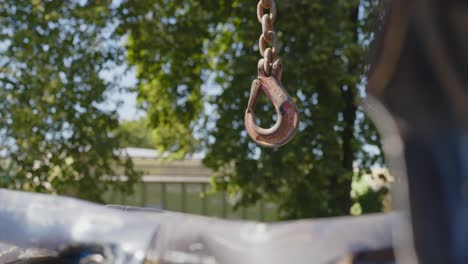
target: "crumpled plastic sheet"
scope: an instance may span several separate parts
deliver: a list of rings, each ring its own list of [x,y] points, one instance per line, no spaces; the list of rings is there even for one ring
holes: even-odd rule
[[[37,248],[55,251],[69,243],[98,243],[106,246],[110,246],[116,249],[114,263],[141,263],[144,257],[149,243],[158,226],[158,220],[157,215],[140,213],[136,212],[130,216],[121,211],[74,199],[49,195],[28,193],[0,190],[0,243],[6,243],[23,249],[32,248]]]
[[[23,249],[16,246],[3,243],[0,243],[0,263],[9,263],[20,259],[24,259],[44,257],[48,257],[55,256],[56,252],[45,249],[31,248],[27,248]]]
[[[24,253],[28,250],[38,250],[43,253],[55,254],[61,246],[71,243],[99,243],[105,245],[112,245],[118,250],[111,263],[141,264],[145,258],[163,263],[204,263],[208,264],[221,263],[225,264],[252,263],[331,263],[350,253],[391,248],[393,241],[392,233],[400,218],[397,213],[369,215],[357,217],[348,217],[293,221],[268,224],[249,221],[235,221],[169,212],[127,211],[102,206],[70,198],[49,195],[26,193],[4,190],[0,190],[0,263],[5,263],[6,255],[11,257],[13,253],[4,253],[11,249]]]

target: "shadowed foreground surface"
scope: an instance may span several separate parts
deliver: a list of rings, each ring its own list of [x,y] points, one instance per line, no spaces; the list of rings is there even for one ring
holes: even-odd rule
[[[436,0],[416,1],[395,0],[390,2],[387,12],[387,20],[382,29],[381,37],[376,46],[377,54],[371,72],[367,89],[369,94],[379,99],[391,116],[388,121],[395,123],[397,130],[394,136],[401,138],[402,148],[396,152],[395,144],[385,147],[387,158],[398,155],[406,165],[406,171],[394,167],[392,173],[402,181],[407,178],[407,186],[400,187],[397,206],[411,213],[412,231],[407,233],[409,241],[413,241],[418,260],[425,264],[440,263],[463,264],[468,263],[468,144],[468,76],[466,71],[468,64],[468,57],[466,52],[468,45],[468,32],[465,27],[468,16],[468,2]]]

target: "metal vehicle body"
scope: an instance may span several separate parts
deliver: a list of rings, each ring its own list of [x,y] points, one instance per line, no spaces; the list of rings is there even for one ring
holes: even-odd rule
[[[70,198],[49,195],[0,190],[0,263],[102,263],[117,264],[170,263],[233,263],[336,263],[347,256],[363,252],[387,250],[392,247],[394,237],[392,232],[399,219],[397,213],[328,219],[304,220],[269,224],[245,221],[233,221],[190,215],[141,209],[123,210],[119,208],[102,206]]]

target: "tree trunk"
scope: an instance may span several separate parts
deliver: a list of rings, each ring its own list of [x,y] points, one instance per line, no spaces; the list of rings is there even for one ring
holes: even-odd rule
[[[353,166],[353,162],[355,158],[355,150],[353,147],[353,143],[354,137],[357,106],[355,98],[357,93],[357,84],[353,82],[349,82],[342,87],[342,98],[344,103],[343,116],[343,125],[342,140],[343,144],[342,149],[342,168],[347,172],[344,180],[339,183],[345,191],[338,197],[338,201],[343,207],[343,213],[348,214],[351,204],[350,190],[351,186]],[[358,17],[359,3],[351,12],[350,17],[354,33],[353,38],[356,43],[358,40]],[[359,69],[358,68],[360,58],[352,57],[351,56],[348,68],[349,74],[354,76]]]

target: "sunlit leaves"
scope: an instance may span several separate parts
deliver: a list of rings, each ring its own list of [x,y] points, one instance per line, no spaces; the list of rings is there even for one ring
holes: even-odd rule
[[[1,165],[9,164],[9,168],[1,167],[9,173],[8,181],[2,182],[2,186],[25,190],[67,194],[102,202],[104,192],[113,185],[128,191],[138,177],[129,160],[118,156],[119,139],[113,132],[118,126],[116,111],[103,111],[99,104],[105,101],[105,93],[109,91],[116,85],[100,77],[100,72],[112,65],[122,61],[122,51],[115,44],[119,40],[112,35],[114,21],[111,15],[110,1],[52,1],[4,1],[0,3],[0,66],[0,96],[1,128],[5,130],[1,144],[5,151]],[[128,176],[128,183],[112,182],[109,177],[116,174],[116,169]]]

